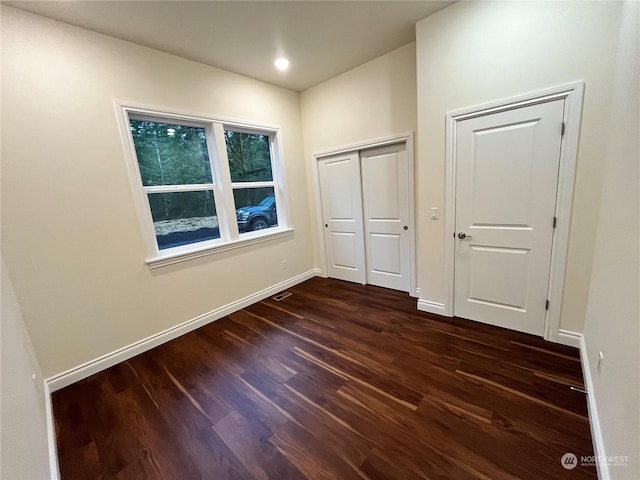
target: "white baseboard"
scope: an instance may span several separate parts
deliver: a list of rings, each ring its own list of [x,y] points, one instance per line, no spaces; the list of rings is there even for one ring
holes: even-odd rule
[[[559,329],[555,342],[560,344],[577,348],[581,348],[581,340],[583,334],[567,330]]]
[[[422,299],[418,299],[417,304],[417,309],[420,311],[431,313],[444,316],[449,316],[447,312],[444,304],[440,303],[433,302],[426,300]]]
[[[583,334],[574,334],[579,337],[579,346],[585,386],[587,393],[588,409],[592,438],[594,449],[594,454],[599,458],[605,458],[605,447],[597,411],[596,400],[594,393],[593,382],[590,367],[588,354],[585,341]],[[597,471],[599,480],[610,480],[610,476],[608,466],[605,462],[597,462]]]
[[[580,350],[580,355],[583,373],[583,377],[587,396],[587,402],[590,426],[594,450],[594,454],[600,458],[604,458],[605,454],[604,443],[597,410],[589,361],[588,360],[589,356],[586,347],[585,339],[583,334],[567,330],[559,329],[555,342],[557,343],[577,348]],[[597,467],[598,478],[601,480],[609,480],[610,477],[607,464],[603,462],[598,462]]]
[[[67,386],[160,345],[257,302],[320,274],[320,269],[312,269],[308,271],[236,301],[187,321],[90,361],[49,378],[45,380],[49,392],[54,392]]]

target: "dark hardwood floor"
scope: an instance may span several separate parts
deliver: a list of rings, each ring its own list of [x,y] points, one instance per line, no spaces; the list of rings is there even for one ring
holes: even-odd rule
[[[400,292],[316,277],[289,290],[293,295],[280,302],[268,299],[52,394],[62,479],[116,478],[121,479],[390,479],[543,479],[596,478],[595,468],[579,466],[572,470],[564,469],[559,461],[563,454],[593,455],[585,397],[569,386],[583,387],[579,357],[576,349],[548,343],[536,337],[458,319],[447,319],[415,311],[415,300]]]

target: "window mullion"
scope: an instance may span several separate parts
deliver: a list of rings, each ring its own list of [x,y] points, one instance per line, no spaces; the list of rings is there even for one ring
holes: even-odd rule
[[[212,123],[212,133],[214,137],[215,153],[216,162],[217,166],[216,170],[217,176],[215,183],[216,204],[219,205],[219,212],[225,215],[219,215],[219,221],[224,222],[224,230],[227,234],[230,241],[239,239],[239,232],[236,217],[235,205],[228,158],[224,133],[224,127],[222,123]]]
[[[154,193],[162,193],[185,192],[198,191],[211,190],[214,185],[212,184],[190,184],[188,185],[166,185],[148,186],[144,186],[143,189],[147,194]]]
[[[274,191],[276,199],[276,210],[279,221],[279,225],[285,228],[289,226],[289,220],[287,208],[287,203],[284,197],[285,192],[283,187],[284,181],[284,174],[280,148],[280,134],[277,132],[270,137],[270,147],[272,175],[274,186]]]
[[[232,188],[236,189],[243,188],[265,188],[274,187],[275,182],[271,181],[257,181],[255,182],[232,182]]]

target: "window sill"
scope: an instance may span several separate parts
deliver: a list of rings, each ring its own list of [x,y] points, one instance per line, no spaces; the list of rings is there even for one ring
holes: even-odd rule
[[[189,251],[168,254],[159,256],[151,259],[147,259],[146,262],[150,269],[158,268],[198,258],[223,252],[256,244],[292,235],[294,231],[292,227],[276,231],[249,237],[251,238],[243,238],[229,242],[201,248],[195,248]]]

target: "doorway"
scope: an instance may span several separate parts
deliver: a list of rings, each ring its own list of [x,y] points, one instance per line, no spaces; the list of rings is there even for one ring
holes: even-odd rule
[[[445,209],[445,260],[449,268],[449,301],[442,313],[541,336],[557,341],[569,228],[581,107],[584,84],[580,82],[448,114],[447,147],[447,199]]]
[[[481,116],[460,122],[456,131],[456,209],[454,308],[456,316],[537,335],[543,335],[549,275],[564,105],[563,98],[554,101]]]
[[[403,140],[382,144],[364,145],[359,148],[332,154],[316,155],[324,260],[327,276],[363,284],[370,284],[415,294],[413,202],[413,185],[411,147],[405,137]]]

